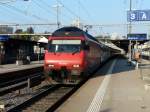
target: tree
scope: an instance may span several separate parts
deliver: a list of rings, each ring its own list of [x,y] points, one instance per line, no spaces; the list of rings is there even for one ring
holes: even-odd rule
[[[29,40],[29,37],[26,35],[17,35],[15,36],[11,36],[14,38],[24,40]],[[24,32],[23,29],[18,29],[14,32],[17,34],[27,34],[25,30]]]
[[[34,33],[34,29],[32,27],[28,27],[26,32],[30,34],[33,34]]]
[[[18,29],[14,32],[17,34],[23,33],[23,30],[22,29]]]

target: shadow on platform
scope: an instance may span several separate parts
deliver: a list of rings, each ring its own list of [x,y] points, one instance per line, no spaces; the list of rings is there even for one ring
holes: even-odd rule
[[[111,112],[111,109],[104,109],[106,110],[102,110],[99,112]]]
[[[114,66],[111,74],[114,75],[117,73],[125,72],[135,70],[135,66],[132,65],[128,63],[127,59],[121,58],[117,59],[116,58],[116,62]],[[109,71],[111,64],[112,66],[112,62],[115,60],[113,59],[114,60],[110,59],[112,60],[107,61],[107,63],[106,63],[97,70],[93,76],[94,77],[106,75],[108,74],[108,69]]]

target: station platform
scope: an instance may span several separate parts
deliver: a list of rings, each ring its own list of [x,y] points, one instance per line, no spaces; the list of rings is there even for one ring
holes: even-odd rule
[[[22,70],[33,68],[38,67],[40,67],[44,65],[44,61],[42,60],[38,61],[33,61],[29,64],[22,65],[24,64],[20,65],[15,64],[17,63],[13,64],[10,64],[0,65],[0,74],[11,72]]]
[[[150,71],[143,72],[145,73],[143,74],[141,73],[141,69],[135,69],[135,66],[129,64],[127,60],[128,59],[116,59],[111,61],[110,61],[106,64],[91,78],[75,93],[63,104],[55,111],[58,112],[150,112],[150,91],[149,87],[144,85],[149,85],[150,83],[142,79],[143,75],[150,73]],[[144,63],[141,63],[142,66],[148,63],[147,61],[141,61]]]

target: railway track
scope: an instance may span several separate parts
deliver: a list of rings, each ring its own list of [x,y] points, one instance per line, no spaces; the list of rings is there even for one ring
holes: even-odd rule
[[[15,80],[5,82],[0,84],[0,96],[16,90],[19,89],[21,89],[28,86],[29,89],[30,87],[35,86],[41,83],[42,80],[44,80],[43,73],[41,72],[39,73],[34,74],[24,77],[18,78]]]
[[[87,75],[89,76],[77,84],[61,84],[51,85],[47,83],[46,85],[40,87],[39,86],[37,90],[33,91],[31,90],[28,94],[28,91],[26,95],[26,93],[21,94],[21,97],[23,96],[24,98],[21,99],[21,101],[18,101],[14,105],[10,107],[5,109],[4,112],[8,111],[9,112],[21,112],[19,111],[28,112],[47,112],[53,112],[55,110],[67,99],[79,88],[91,77],[91,75]],[[18,100],[18,99],[20,96],[16,96],[17,101]],[[106,63],[103,63],[100,67],[104,64]],[[44,82],[46,82],[45,80]],[[25,94],[25,97],[24,96]]]
[[[10,112],[21,112],[19,111],[26,112],[52,112],[60,105],[71,95],[77,90],[78,85],[71,84],[67,85],[63,84],[58,84],[54,85],[47,87],[48,88],[38,94],[34,96],[28,100],[19,105],[18,105],[15,107],[7,111]]]
[[[28,74],[24,75],[22,71],[17,71],[18,75],[17,73],[18,76],[20,72],[20,77],[18,77],[15,79],[11,76],[9,77],[12,77],[12,80],[9,79],[8,81],[6,80],[2,80],[2,82],[0,82],[0,112],[5,109],[5,111],[4,112],[18,104],[19,104],[25,100],[23,99],[28,99],[33,96],[32,95],[36,93],[36,91],[40,91],[38,89],[44,85],[47,85],[44,83],[43,85],[44,78],[45,80],[43,73],[43,71],[40,71],[38,68],[37,73],[34,69],[34,73],[30,72],[27,71]],[[4,77],[6,75],[4,74],[0,76],[0,77]],[[10,71],[10,75],[12,75],[11,72]],[[14,74],[13,74],[14,77],[16,75]],[[6,77],[7,79],[7,74]],[[21,75],[22,73],[22,77]]]
[[[10,82],[11,82],[11,84],[16,82],[11,81],[13,80],[20,79],[22,78],[23,79],[19,81],[21,81],[26,77],[30,77],[31,75],[43,72],[43,66],[38,66],[40,67],[26,68],[18,70],[11,70],[7,72],[0,72],[0,87],[1,87],[5,86],[10,85],[10,83],[6,85],[7,84],[3,85],[3,83]]]
[[[45,80],[42,81],[41,84],[37,85],[33,87],[29,88],[27,86],[21,89],[13,91],[10,93],[8,93],[3,96],[1,96],[0,101],[1,102],[2,100],[4,107],[4,109],[2,109],[3,111],[0,110],[0,112],[7,112],[5,111],[12,112],[21,112],[19,111],[28,112],[41,112],[50,111],[50,112],[56,109],[68,98],[80,87],[85,83],[87,79],[85,79],[83,80],[77,84],[51,84]],[[19,94],[18,92],[19,90]]]

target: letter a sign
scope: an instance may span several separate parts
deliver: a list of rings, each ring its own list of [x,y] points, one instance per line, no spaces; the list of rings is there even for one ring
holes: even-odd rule
[[[147,16],[145,12],[141,12],[142,16],[141,15],[142,19],[142,20],[146,20],[147,18]]]
[[[150,10],[131,10],[133,11],[128,11],[127,14],[127,18],[128,22],[133,21],[150,21]]]

